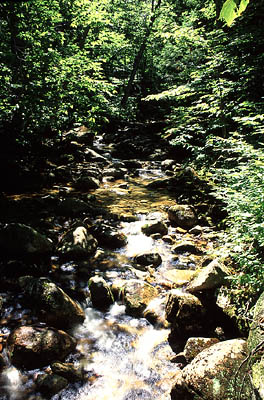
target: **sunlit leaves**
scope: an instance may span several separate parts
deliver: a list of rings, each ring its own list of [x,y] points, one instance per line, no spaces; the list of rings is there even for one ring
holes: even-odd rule
[[[223,5],[220,15],[220,19],[224,20],[227,24],[229,26],[231,26],[235,19],[239,17],[245,10],[250,0],[226,0],[224,4]]]

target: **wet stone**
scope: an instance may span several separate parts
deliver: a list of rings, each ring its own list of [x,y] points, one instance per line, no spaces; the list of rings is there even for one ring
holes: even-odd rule
[[[39,391],[45,395],[52,396],[56,394],[66,387],[68,383],[67,379],[66,379],[61,376],[54,374],[39,374],[36,381],[36,385]]]

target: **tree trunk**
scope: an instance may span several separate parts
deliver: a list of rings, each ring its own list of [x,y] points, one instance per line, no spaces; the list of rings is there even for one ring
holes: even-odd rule
[[[149,25],[146,30],[145,35],[142,41],[139,49],[134,59],[133,65],[127,85],[125,89],[124,95],[121,101],[121,106],[122,108],[126,108],[127,102],[131,91],[135,76],[145,51],[147,44],[148,39],[151,33],[152,28],[157,17],[157,12],[159,9],[161,4],[161,0],[158,0],[158,1],[155,7],[154,6],[154,1],[152,1],[152,8],[153,12],[150,21]]]

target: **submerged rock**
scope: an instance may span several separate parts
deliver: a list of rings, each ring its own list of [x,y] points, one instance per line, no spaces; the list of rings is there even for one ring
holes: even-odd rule
[[[190,229],[194,227],[197,224],[198,220],[193,208],[187,205],[177,205],[170,207],[168,211],[168,217],[171,223],[184,229]]]
[[[46,278],[34,278],[30,276],[27,276],[19,278],[19,283],[30,303],[35,309],[40,318],[50,325],[62,328],[66,328],[74,326],[76,324],[83,322],[85,318],[84,312],[80,305],[72,299],[58,286]]]
[[[23,224],[17,223],[11,223],[0,229],[0,256],[4,258],[13,259],[21,258],[26,259],[35,259],[41,256],[50,256],[52,252],[53,245],[51,240],[48,239],[37,231],[31,227]]]
[[[54,374],[39,374],[36,381],[36,385],[38,390],[39,391],[45,395],[49,396],[49,397],[54,395],[61,391],[63,389],[68,385],[68,381],[64,377]]]
[[[101,277],[97,276],[93,276],[95,277],[90,278],[88,284],[91,295],[91,300],[94,307],[100,309],[105,309],[109,307],[110,305],[114,303],[114,298],[110,288],[106,281]]]
[[[84,376],[83,371],[81,366],[77,367],[72,363],[55,362],[51,364],[51,369],[54,374],[61,376],[71,382],[75,382],[83,379]]]
[[[51,362],[57,360],[62,360],[75,349],[76,345],[75,339],[63,331],[53,328],[33,326],[21,326],[13,331],[8,337],[7,348],[12,364],[16,366],[31,369],[38,368],[47,365]]]

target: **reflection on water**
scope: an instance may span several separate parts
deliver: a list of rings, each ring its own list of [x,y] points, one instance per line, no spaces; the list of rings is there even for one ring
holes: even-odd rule
[[[87,382],[79,388],[66,389],[58,395],[54,396],[53,399],[82,400],[126,400],[139,399],[143,400],[170,399],[169,393],[171,388],[165,378],[174,374],[177,367],[168,360],[174,355],[167,341],[168,329],[156,329],[144,319],[136,319],[125,315],[125,309],[123,305],[114,304],[108,313],[104,314],[91,308],[86,308],[86,319],[83,325],[76,330],[75,335],[79,341],[78,350],[83,356],[83,368],[87,377]]]

